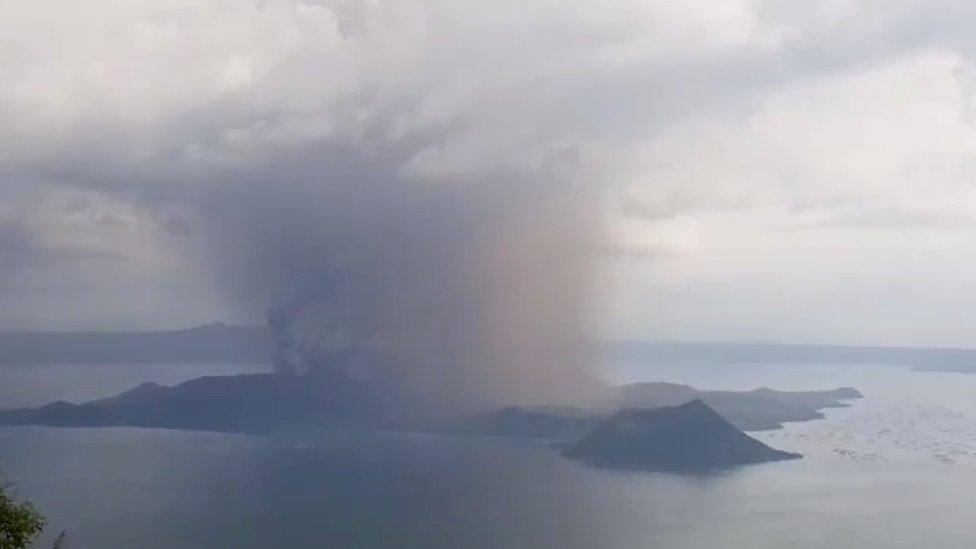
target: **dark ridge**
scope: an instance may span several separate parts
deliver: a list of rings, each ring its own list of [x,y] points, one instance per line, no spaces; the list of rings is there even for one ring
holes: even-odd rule
[[[0,411],[0,424],[26,424],[74,427],[131,426],[234,432],[262,433],[304,427],[352,427],[390,420],[384,416],[389,405],[364,384],[342,379],[321,380],[270,374],[200,377],[172,387],[146,383],[114,397],[78,404],[59,401],[41,407]]]
[[[740,431],[699,398],[685,404],[655,409],[627,409],[619,411],[598,425],[590,434],[564,450],[564,455],[601,467],[633,469],[653,471],[708,471],[741,465],[801,458],[798,454],[773,449]]]
[[[49,364],[228,362],[269,363],[273,348],[270,331],[267,326],[233,326],[216,322],[192,328],[158,331],[118,332],[79,331],[75,332],[40,332],[10,331],[0,332],[0,364]],[[940,348],[743,343],[615,341],[600,344],[600,351],[611,358],[677,363],[720,363],[877,364],[906,366],[921,370],[976,371],[976,349]]]

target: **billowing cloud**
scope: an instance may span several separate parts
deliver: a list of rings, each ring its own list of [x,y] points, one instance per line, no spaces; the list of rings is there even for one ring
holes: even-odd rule
[[[7,326],[175,325],[218,317],[255,320],[303,273],[330,270],[336,261],[356,273],[371,273],[402,251],[411,256],[395,294],[423,287],[430,273],[488,257],[520,267],[488,277],[488,282],[534,295],[560,272],[571,273],[562,290],[579,292],[572,313],[556,312],[554,295],[537,305],[613,336],[966,343],[966,331],[952,322],[968,304],[971,244],[965,221],[972,216],[972,67],[976,43],[968,27],[976,8],[953,1],[705,2],[530,2],[233,0],[217,3],[154,0],[85,4],[46,0],[13,6],[0,17],[0,223],[5,260],[0,267],[0,298]],[[930,303],[899,299],[932,291]],[[458,274],[458,294],[476,282]],[[919,327],[916,322],[924,308],[933,319]],[[77,306],[67,311],[57,305],[73,297]],[[797,320],[794,303],[811,304]]]

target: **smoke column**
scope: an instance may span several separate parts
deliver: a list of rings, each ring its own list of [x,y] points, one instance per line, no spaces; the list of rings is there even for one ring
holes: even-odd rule
[[[593,388],[583,372],[587,361],[586,325],[593,221],[586,213],[587,198],[579,184],[554,176],[527,178],[499,175],[477,180],[430,180],[408,177],[389,167],[397,162],[377,156],[327,151],[229,183],[214,185],[199,203],[198,213],[215,237],[208,254],[223,282],[242,298],[271,300],[268,320],[276,339],[275,368],[279,374],[364,382],[411,405],[440,413],[467,413],[497,405],[577,402]]]

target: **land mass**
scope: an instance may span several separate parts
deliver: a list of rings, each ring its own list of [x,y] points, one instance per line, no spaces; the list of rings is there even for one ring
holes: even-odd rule
[[[821,409],[847,407],[846,401],[863,397],[862,393],[851,387],[845,387],[822,391],[780,391],[764,388],[744,392],[728,391],[703,391],[687,385],[658,382],[629,384],[620,388],[620,398],[623,406],[649,408],[678,405],[699,398],[737,427],[745,431],[756,431],[778,429],[786,422],[807,421],[824,418]]]
[[[603,467],[636,469],[654,471],[703,471],[740,465],[801,458],[799,454],[776,450],[740,431],[699,398],[681,405],[650,409],[623,409],[596,426],[590,433],[564,450],[564,455]]]
[[[703,391],[687,385],[659,382],[630,384],[617,388],[615,399],[592,408],[508,407],[469,419],[455,426],[455,432],[508,437],[565,441],[575,440],[622,408],[658,408],[674,406],[700,399],[740,430],[747,431],[762,431],[782,428],[783,423],[807,421],[823,418],[822,408],[848,407],[848,400],[863,398],[862,394],[854,388],[846,387],[823,391],[802,391],[790,392],[761,388],[746,392],[724,391]]]
[[[152,383],[145,383],[116,396],[77,404],[59,401],[39,407],[0,411],[0,424],[25,424],[70,427],[128,426],[228,432],[265,433],[304,427],[334,427],[365,426],[381,420],[381,408],[373,391],[364,385],[350,381],[319,382],[299,377],[270,374],[249,374],[232,376],[204,376],[170,387]]]
[[[702,469],[799,457],[772,449],[746,435],[707,404],[706,398],[754,422],[758,409],[769,405],[776,419],[795,420],[799,409],[807,419],[813,406],[840,404],[838,399],[859,397],[861,393],[849,388],[821,392],[785,393],[764,389],[743,393],[698,391],[688,386],[660,383],[630,385],[619,389],[620,402],[627,405],[620,411],[577,408],[503,408],[447,428],[408,421],[390,394],[366,383],[343,378],[326,379],[268,374],[201,377],[170,387],[147,382],[117,396],[76,404],[60,401],[39,407],[0,411],[0,424],[26,424],[69,427],[129,426],[264,434],[309,429],[355,429],[430,430],[562,442],[567,456],[604,466],[655,470]]]
[[[39,407],[0,411],[0,423],[60,426],[128,426],[260,433],[305,426],[390,425],[403,415],[397,411],[390,393],[380,393],[368,384],[342,378],[323,379],[265,374],[205,376],[170,387],[152,383],[146,383],[115,396],[78,404],[60,401]],[[499,436],[514,438],[572,441],[578,439],[621,408],[659,408],[701,399],[741,430],[761,430],[779,428],[785,421],[804,421],[823,417],[819,410],[826,407],[845,406],[844,400],[860,398],[861,394],[853,388],[842,388],[828,391],[782,392],[763,388],[748,392],[700,391],[690,386],[667,383],[640,383],[619,387],[617,399],[597,407],[508,407],[486,413],[452,425],[443,430],[459,433]]]

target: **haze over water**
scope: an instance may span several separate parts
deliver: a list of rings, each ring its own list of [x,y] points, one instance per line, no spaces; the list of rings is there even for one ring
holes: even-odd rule
[[[780,389],[814,389],[850,384],[867,396],[849,408],[829,410],[824,420],[789,425],[783,430],[754,434],[774,447],[805,453],[804,460],[750,466],[710,476],[615,472],[595,469],[566,460],[545,446],[487,438],[382,434],[292,439],[132,428],[82,429],[0,427],[0,467],[18,482],[20,493],[36,501],[50,518],[49,539],[65,528],[72,547],[560,547],[774,548],[899,547],[967,547],[976,529],[972,523],[971,498],[976,475],[976,375],[924,372],[882,366],[758,365],[667,366],[619,362],[606,366],[602,374],[613,381],[662,380],[685,382],[707,389],[747,389],[762,385]],[[55,371],[16,369],[0,401],[2,407],[49,400],[60,395],[88,398],[103,395],[80,393],[64,365]],[[138,367],[139,376],[170,383],[205,371],[188,367]],[[118,375],[119,366],[85,367],[85,379],[106,381]]]

